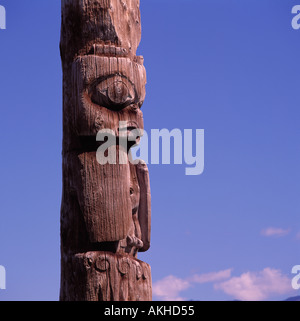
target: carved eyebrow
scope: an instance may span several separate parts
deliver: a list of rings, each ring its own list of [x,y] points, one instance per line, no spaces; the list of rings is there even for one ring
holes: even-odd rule
[[[133,83],[136,77],[142,77],[142,75],[137,75],[140,73],[140,69],[138,63],[134,62],[130,59],[125,57],[113,57],[90,55],[78,57],[76,61],[78,69],[81,69],[81,74],[83,71],[85,82],[89,82],[95,78],[108,77],[115,75],[120,75],[132,80]],[[87,67],[92,63],[95,67],[91,69]],[[103,68],[103,66],[107,66],[107,68]]]

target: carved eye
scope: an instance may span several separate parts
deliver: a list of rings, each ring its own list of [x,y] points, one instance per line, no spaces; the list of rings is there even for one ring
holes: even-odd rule
[[[125,78],[120,76],[115,76],[110,78],[103,80],[99,83],[95,84],[91,89],[91,98],[94,103],[108,108],[110,109],[119,110],[135,102],[135,91],[132,83]]]

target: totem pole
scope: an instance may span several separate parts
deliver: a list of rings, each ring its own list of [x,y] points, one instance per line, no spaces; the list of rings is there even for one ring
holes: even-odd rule
[[[61,212],[61,280],[60,301],[147,301],[152,299],[151,269],[149,265],[137,259],[137,251],[147,251],[150,246],[150,235],[151,207],[149,178],[147,166],[141,161],[130,162],[130,148],[140,140],[138,135],[134,141],[129,139],[131,131],[143,131],[143,116],[140,109],[145,97],[146,74],[142,57],[135,55],[141,36],[141,26],[139,6],[139,0],[62,0],[61,54],[63,73],[63,190]],[[115,149],[117,157],[115,163],[98,161],[97,152],[106,141],[97,139],[97,133],[106,131],[116,136],[116,144],[106,149]],[[121,143],[125,136],[126,144]]]

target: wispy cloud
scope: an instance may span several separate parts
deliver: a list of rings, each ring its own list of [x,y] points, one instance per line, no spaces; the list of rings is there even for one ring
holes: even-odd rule
[[[230,279],[221,283],[214,285],[215,289],[223,290],[227,294],[233,296],[235,299],[247,301],[258,301],[265,300],[271,296],[277,294],[281,295],[286,294],[291,292],[291,282],[290,278],[285,275],[284,276],[280,270],[269,268],[265,268],[264,270],[257,272],[250,272],[244,273],[238,277],[233,277]]]
[[[221,271],[217,272],[213,272],[204,274],[196,274],[194,275],[189,279],[191,283],[204,283],[215,282],[226,279],[230,278],[231,276],[232,269],[228,269],[226,270]]]
[[[172,275],[168,276],[163,279],[158,281],[153,284],[153,294],[161,300],[166,301],[181,301],[186,300],[179,294],[183,291],[191,287],[195,284],[201,284],[205,283],[221,281],[230,278],[232,269],[228,269],[222,271],[214,272],[203,274],[195,274],[190,277],[183,279],[177,277]]]
[[[273,227],[269,227],[265,229],[264,228],[261,232],[261,235],[268,237],[281,237],[286,235],[290,233],[290,229],[286,229]]]

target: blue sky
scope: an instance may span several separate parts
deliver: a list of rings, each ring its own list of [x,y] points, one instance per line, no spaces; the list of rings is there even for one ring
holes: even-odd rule
[[[300,294],[291,287],[292,267],[299,264],[300,232],[300,204],[299,200],[300,178],[299,74],[300,30],[293,30],[291,8],[300,3],[295,0],[141,0],[143,34],[139,52],[144,56],[148,79],[146,99],[143,108],[146,132],[152,129],[205,129],[205,171],[200,176],[185,176],[185,165],[149,165],[152,195],[152,246],[147,253],[140,254],[139,258],[151,264],[155,299],[231,300],[240,299],[280,300]],[[0,30],[0,124],[1,140],[0,265],[5,266],[7,275],[7,290],[0,290],[0,300],[57,300],[59,295],[60,261],[59,223],[61,194],[62,78],[59,52],[60,16],[60,0],[0,0],[7,12],[7,30]]]

